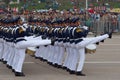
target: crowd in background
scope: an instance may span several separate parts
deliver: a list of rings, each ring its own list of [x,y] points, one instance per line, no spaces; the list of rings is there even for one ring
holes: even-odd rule
[[[120,13],[103,12],[101,11],[92,13],[85,11],[81,11],[77,10],[77,9],[73,11],[67,10],[59,11],[61,10],[51,10],[53,9],[45,11],[33,12],[23,12],[23,14],[16,14],[15,12],[13,16],[20,16],[23,22],[24,21],[30,21],[30,19],[34,21],[32,22],[43,22],[46,24],[44,25],[50,26],[50,24],[56,23],[60,24],[62,23],[66,24],[63,26],[74,26],[74,25],[70,23],[73,21],[75,21],[73,20],[79,18],[79,21],[81,26],[85,25],[88,26],[90,31],[96,34],[100,34],[106,32],[108,32],[112,30],[114,32],[120,32]],[[6,14],[4,14],[5,16],[6,18]],[[13,13],[8,13],[11,14]]]

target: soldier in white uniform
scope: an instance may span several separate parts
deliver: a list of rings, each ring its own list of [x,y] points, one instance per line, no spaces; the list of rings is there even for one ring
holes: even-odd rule
[[[85,76],[85,74],[82,74],[82,71],[85,59],[85,47],[90,44],[96,43],[106,39],[107,38],[111,38],[112,33],[108,34],[104,34],[104,35],[92,38],[83,38],[83,41],[79,42],[76,46],[78,50],[79,54],[80,58],[79,56],[79,61],[77,62],[79,62],[76,72],[77,75],[80,75]]]
[[[0,61],[2,61],[3,49],[3,34],[2,36],[3,30],[1,25],[0,27]]]
[[[69,70],[70,68],[70,74],[75,74],[76,73],[78,75],[84,76],[86,75],[82,74],[81,70],[82,72],[82,70],[85,58],[85,47],[90,44],[92,43],[96,43],[102,41],[107,38],[111,36],[111,33],[110,35],[106,34],[98,37],[92,38],[78,38],[82,36],[79,35],[83,35],[85,34],[80,32],[82,32],[81,29],[78,28],[78,30],[73,32],[77,32],[73,34],[79,39],[75,39],[75,45],[74,43],[71,47],[74,49],[77,45],[77,48],[74,50],[73,50],[73,54],[74,54],[72,58],[71,56],[71,64],[68,66],[70,66]],[[79,63],[78,68],[77,66],[77,62],[79,59]],[[78,47],[79,44],[81,46]],[[83,37],[85,37],[84,35]],[[77,68],[77,70],[75,69]],[[76,54],[77,53],[79,54]]]

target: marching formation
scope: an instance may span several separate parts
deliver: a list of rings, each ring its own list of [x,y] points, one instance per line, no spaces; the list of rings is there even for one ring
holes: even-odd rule
[[[112,32],[100,35],[101,36],[93,37],[87,37],[89,31],[87,26],[80,26],[79,19],[80,18],[76,18],[69,20],[67,19],[63,20],[59,20],[51,22],[51,21],[42,20],[42,21],[30,19],[28,22],[21,22],[21,17],[17,17],[15,18],[0,19],[0,61],[1,61],[6,64],[8,68],[12,69],[12,70],[15,74],[15,76],[24,76],[24,74],[22,70],[23,63],[25,58],[25,52],[28,46],[29,47],[37,47],[36,54],[35,52],[35,57],[47,62],[49,64],[54,66],[58,68],[62,68],[67,70],[70,74],[74,74],[84,76],[86,75],[82,73],[83,65],[84,67],[85,55],[85,47],[91,44],[95,44],[102,41],[102,42],[107,38],[111,38],[112,36]],[[72,25],[67,25],[67,24],[71,24]]]
[[[41,37],[31,36],[31,35],[33,32],[28,29],[31,28],[32,31],[32,29],[33,28],[29,27],[25,24],[21,24],[20,19],[18,16],[17,18],[14,19],[16,20],[10,19],[11,20],[5,19],[3,20],[2,18],[0,21],[0,47],[1,45],[0,50],[0,61],[1,61],[6,64],[7,64],[7,67],[11,69],[12,69],[12,70],[15,74],[15,76],[24,76],[23,72],[22,71],[22,67],[25,57],[25,51],[27,47],[33,47],[41,45],[47,45],[52,44],[52,41],[50,39],[44,40],[43,41]],[[14,22],[11,22],[12,21]]]

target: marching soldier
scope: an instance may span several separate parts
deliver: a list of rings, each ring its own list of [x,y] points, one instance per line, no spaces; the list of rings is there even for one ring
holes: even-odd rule
[[[62,68],[67,70],[70,74],[74,74],[84,76],[86,75],[82,73],[83,65],[84,67],[85,55],[85,47],[89,45],[90,44],[96,43],[102,41],[107,38],[109,37],[110,38],[112,34],[113,33],[107,34],[105,34],[97,37],[91,38],[86,38],[88,34],[88,27],[84,26],[81,27],[79,22],[79,18],[71,14],[72,15],[66,15],[66,18],[63,13],[59,15],[55,13],[55,14],[55,16],[53,16],[54,13],[50,14],[52,16],[51,17],[46,13],[42,14],[41,12],[42,15],[39,17],[42,19],[30,18],[29,20],[29,24],[28,26],[27,22],[21,23],[17,23],[20,21],[20,17],[13,18],[9,17],[9,18],[0,19],[0,60],[3,60],[4,63],[7,63],[7,67],[11,69],[12,69],[15,74],[15,76],[25,76],[22,70],[23,63],[25,58],[25,51],[27,47],[39,47],[36,52],[35,55],[36,58],[40,58],[41,60],[49,62],[47,63],[58,68]],[[63,17],[64,19],[61,18]],[[54,45],[52,44],[55,43]],[[77,65],[78,62],[78,67]]]

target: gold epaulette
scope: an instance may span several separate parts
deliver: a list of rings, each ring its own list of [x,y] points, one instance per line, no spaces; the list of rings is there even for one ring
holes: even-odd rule
[[[19,31],[19,33],[25,32],[24,31],[20,26]]]
[[[78,33],[83,31],[79,28],[76,28],[76,32]]]

